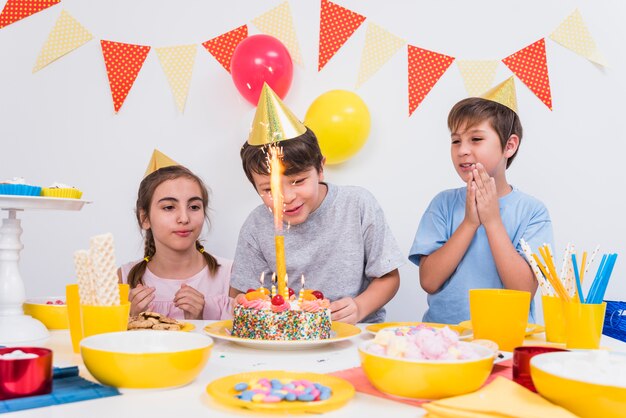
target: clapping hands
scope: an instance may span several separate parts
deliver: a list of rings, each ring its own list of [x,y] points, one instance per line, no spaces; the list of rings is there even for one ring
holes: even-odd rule
[[[476,226],[481,225],[487,225],[492,222],[500,220],[500,215],[497,189],[495,179],[489,175],[481,163],[477,163],[468,180],[465,217],[466,221]]]

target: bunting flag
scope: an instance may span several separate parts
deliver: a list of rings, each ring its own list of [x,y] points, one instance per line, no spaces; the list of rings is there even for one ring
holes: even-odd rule
[[[64,9],[61,13],[40,52],[33,70],[34,73],[64,55],[81,46],[92,39],[93,35],[68,13]]]
[[[409,115],[410,116],[453,62],[455,58],[446,55],[423,49],[408,44],[408,53]]]
[[[280,40],[288,50],[293,61],[301,65],[303,64],[292,16],[289,3],[290,2],[286,1],[273,9],[254,19],[252,22],[259,30]]]
[[[115,112],[117,113],[123,104],[150,50],[150,46],[145,46],[121,43],[105,40],[101,40],[101,45],[111,91]]]
[[[7,1],[0,15],[0,29],[17,21],[48,8],[60,2],[60,0],[7,0]]]
[[[552,103],[545,47],[545,39],[543,38],[538,41],[507,57],[502,60],[507,67],[552,111]]]
[[[155,48],[158,57],[161,65],[166,75],[175,99],[176,104],[180,112],[183,114],[188,93],[194,65],[197,49],[197,45],[184,45],[180,46]]]
[[[248,28],[246,24],[235,29],[216,37],[202,43],[206,50],[213,55],[218,62],[230,73],[230,62],[234,51],[239,43],[248,36]]]
[[[320,71],[363,22],[366,18],[363,16],[331,2],[327,0],[321,0],[320,23],[319,46],[318,69]]]
[[[371,22],[367,26],[365,43],[361,59],[360,69],[358,74],[357,87],[358,88],[382,67],[394,54],[406,44],[406,41],[392,34],[383,28]]]
[[[477,97],[491,87],[495,79],[497,67],[500,61],[495,60],[478,60],[474,61],[466,60],[455,60],[460,72],[467,92],[470,97]]]
[[[586,58],[595,63],[603,66],[607,65],[605,58],[597,48],[595,42],[587,28],[578,9],[576,9],[573,13],[564,20],[550,36],[550,38],[565,47]]]

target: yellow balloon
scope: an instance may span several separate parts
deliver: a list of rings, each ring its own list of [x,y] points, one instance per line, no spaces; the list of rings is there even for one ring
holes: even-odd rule
[[[326,158],[326,164],[337,164],[346,161],[359,151],[365,143],[370,131],[370,115],[367,107],[363,100],[355,93],[343,90],[333,90],[322,94],[312,103],[306,113],[304,122],[317,136],[322,153]]]

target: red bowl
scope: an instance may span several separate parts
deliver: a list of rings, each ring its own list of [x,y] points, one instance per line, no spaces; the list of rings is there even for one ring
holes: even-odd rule
[[[38,357],[27,359],[0,359],[0,400],[4,400],[28,396],[47,394],[52,391],[52,382],[53,378],[52,361],[53,355],[50,349],[35,347],[9,347],[0,349],[2,355],[18,350],[28,353],[38,354]]]

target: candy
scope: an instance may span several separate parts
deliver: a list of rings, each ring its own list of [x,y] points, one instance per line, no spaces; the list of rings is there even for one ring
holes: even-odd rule
[[[285,304],[284,297],[280,295],[276,295],[272,297],[271,302],[274,305],[279,306]]]
[[[249,385],[247,383],[243,382],[235,385],[235,390],[239,392],[243,391],[247,389],[248,389]]]
[[[316,290],[312,292],[312,296],[313,295],[318,299],[324,299],[324,296],[322,292],[318,290]]]
[[[247,382],[243,382],[237,383],[234,387],[235,391],[239,393],[234,396],[244,401],[260,403],[277,403],[282,401],[291,402],[297,401],[308,402],[330,399],[331,393],[331,389],[327,386],[304,379],[299,380],[283,379],[274,379],[263,378],[259,379],[253,379]]]

